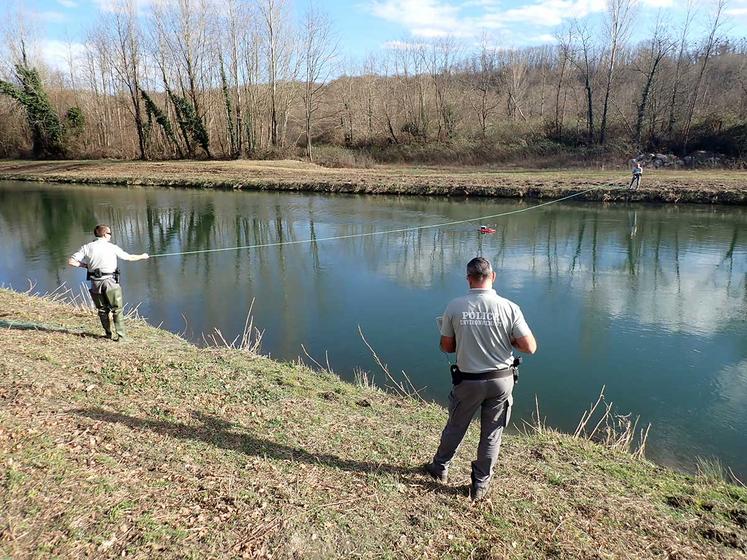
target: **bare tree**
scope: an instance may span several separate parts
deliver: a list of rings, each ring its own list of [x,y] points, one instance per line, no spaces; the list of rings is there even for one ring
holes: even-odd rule
[[[488,46],[486,38],[483,37],[479,53],[470,61],[464,74],[469,88],[474,90],[475,96],[468,97],[472,108],[477,117],[480,136],[483,141],[486,140],[489,123],[498,106],[498,95],[493,95],[500,80],[496,50]]]
[[[688,107],[683,134],[683,152],[687,151],[687,145],[690,139],[691,128],[693,117],[698,100],[703,79],[709,62],[720,40],[720,38],[718,34],[722,25],[722,15],[726,4],[726,0],[716,0],[715,10],[712,16],[709,30],[709,34],[701,46],[699,54],[701,63],[699,72],[695,82]]]
[[[517,112],[524,122],[527,122],[527,117],[522,109],[520,101],[525,98],[527,83],[528,57],[528,51],[515,49],[511,49],[503,51],[504,59],[503,65],[505,69],[503,74],[507,91],[507,114],[510,119],[516,119]]]
[[[352,62],[347,62],[344,75],[336,80],[338,94],[342,107],[339,114],[340,120],[340,126],[343,131],[343,142],[346,147],[352,147],[354,140],[354,125],[356,118],[355,114],[358,91],[357,82],[362,81],[366,78],[363,77],[356,80]]]
[[[183,136],[189,137],[201,147],[207,157],[211,157],[210,140],[207,123],[209,108],[207,104],[207,90],[213,86],[211,57],[212,51],[208,24],[210,9],[209,0],[172,0],[174,1],[154,3],[152,8],[154,25],[163,60],[162,77],[175,111]],[[174,90],[173,82],[178,85],[178,95]]]
[[[548,78],[552,71],[551,67],[554,49],[551,46],[545,45],[529,49],[528,64],[529,66],[527,78],[530,83],[527,87],[534,91],[538,89],[540,95],[538,112],[534,111],[535,105],[531,106],[532,111],[529,117],[538,116],[542,120],[545,114],[546,92],[546,87]],[[536,78],[537,73],[539,73],[539,84],[532,87],[531,81],[533,76]]]
[[[652,86],[659,68],[662,61],[674,47],[674,43],[666,33],[660,14],[657,18],[652,37],[648,43],[648,47],[645,52],[644,64],[636,68],[645,76],[644,84],[642,89],[640,102],[638,106],[635,129],[635,139],[636,143],[640,148],[641,144],[643,123],[647,109]]]
[[[395,124],[397,106],[407,104],[404,98],[407,93],[407,87],[402,87],[403,81],[397,77],[390,76],[389,69],[390,60],[385,60],[381,68],[382,80],[384,84],[382,99],[382,110],[388,136],[387,140],[393,144],[400,144],[400,140],[397,135]],[[396,60],[394,63],[396,69]]]
[[[669,108],[669,116],[667,126],[667,134],[671,139],[675,124],[679,90],[683,66],[685,63],[685,56],[690,26],[695,15],[694,4],[694,0],[687,0],[685,16],[681,31],[674,75],[672,80],[671,91],[671,98]]]
[[[41,60],[39,49],[41,33],[38,20],[25,2],[21,0],[8,0],[3,3],[4,10],[0,14],[0,76],[10,77],[14,72],[14,66],[25,57],[33,61],[36,66]]]
[[[337,44],[332,32],[332,26],[328,15],[317,8],[314,4],[310,3],[304,16],[302,27],[302,56],[304,71],[304,88],[302,96],[304,105],[304,119],[307,157],[312,161],[312,121],[319,108],[318,96],[326,85],[331,71],[330,64],[336,52]]]
[[[374,59],[369,57],[364,66],[363,86],[365,107],[364,111],[368,137],[368,141],[372,143],[374,136],[374,119],[377,87],[380,81],[377,76]]]
[[[235,123],[231,128],[230,136],[235,140],[232,149],[232,157],[239,157],[243,150],[243,102],[242,89],[240,85],[242,78],[240,61],[241,35],[249,26],[249,16],[243,4],[239,4],[237,0],[226,0],[226,15],[224,19],[225,26],[228,30],[225,47],[228,53],[228,65],[230,77],[230,96],[235,108]]]
[[[244,112],[243,133],[246,138],[246,155],[253,156],[261,148],[263,135],[260,115],[262,111],[262,101],[260,97],[262,60],[262,41],[260,31],[256,25],[252,25],[243,36],[241,44],[244,72],[243,96],[244,100]]]
[[[594,108],[593,100],[594,82],[598,68],[598,53],[593,41],[593,34],[589,27],[575,20],[571,29],[571,60],[578,71],[585,93],[586,105],[587,138],[589,143],[593,143],[595,139]]]
[[[458,55],[458,48],[453,38],[447,37],[432,42],[427,53],[420,54],[426,54],[425,65],[431,77],[434,92],[436,109],[438,117],[438,131],[437,135],[439,140],[448,140],[454,136],[456,123],[456,115],[451,100],[451,92],[454,80],[453,72],[455,63],[455,59]]]
[[[146,135],[141,98],[141,56],[142,38],[137,15],[137,4],[135,0],[117,0],[117,4],[111,15],[111,21],[104,20],[106,27],[105,32],[112,32],[111,39],[112,48],[109,54],[111,58],[111,65],[120,82],[127,90],[130,100],[129,110],[134,120],[138,143],[139,157],[147,160],[146,145]]]
[[[177,73],[170,62],[171,56],[168,38],[168,33],[162,12],[155,10],[153,14],[153,27],[151,31],[151,52],[160,72],[161,84],[165,93],[164,99],[167,112],[171,108],[178,124],[180,136],[186,150],[187,156],[191,158],[195,156],[193,141],[188,122],[182,112],[178,99],[178,95],[174,92],[172,84],[176,79],[173,75]]]
[[[426,84],[429,79],[426,73],[426,58],[427,46],[423,44],[415,44],[404,42],[395,49],[393,57],[395,74],[399,91],[398,101],[401,101],[404,122],[400,128],[402,132],[423,141],[427,141],[430,127],[430,121],[426,96]]]
[[[613,81],[615,74],[618,55],[622,46],[627,39],[632,16],[633,0],[607,0],[607,30],[609,34],[609,47],[607,57],[607,63],[606,80],[599,136],[600,143],[604,144],[606,140],[608,110]]]
[[[269,126],[270,144],[274,147],[283,144],[282,134],[288,117],[288,107],[290,103],[290,91],[281,92],[282,85],[287,90],[288,83],[296,77],[298,67],[294,60],[294,53],[289,9],[286,0],[259,0],[259,10],[262,20],[262,30],[265,52],[265,58],[269,96],[270,128]]]
[[[560,140],[563,133],[563,125],[565,118],[565,111],[567,95],[567,90],[564,86],[566,77],[567,68],[572,56],[573,31],[569,28],[557,35],[558,43],[556,50],[557,78],[555,93],[554,135]],[[561,101],[561,91],[564,92],[562,104]]]

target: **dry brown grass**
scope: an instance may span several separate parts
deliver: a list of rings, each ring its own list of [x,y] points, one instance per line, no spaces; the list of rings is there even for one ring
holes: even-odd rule
[[[0,319],[40,323],[72,329],[70,333],[2,329],[0,337],[0,557],[23,558],[557,558],[744,558],[746,548],[747,490],[703,477],[688,477],[594,443],[549,431],[506,436],[496,480],[486,500],[473,505],[466,496],[470,460],[476,446],[474,428],[458,457],[449,486],[437,485],[417,470],[433,453],[445,416],[443,408],[344,383],[336,376],[226,348],[200,349],[171,334],[131,319],[131,341],[121,344],[99,338],[95,315],[90,311],[0,289]]]
[[[627,171],[613,170],[551,170],[470,168],[466,167],[381,166],[368,169],[333,169],[297,161],[172,161],[150,162],[107,160],[91,161],[0,161],[0,179],[131,185],[158,185],[209,188],[297,190],[327,192],[468,196],[493,196],[527,198],[556,198],[594,187],[599,188],[580,197],[587,200],[610,201],[641,201],[723,203],[747,204],[747,171],[719,171],[647,170],[640,189],[634,193],[627,192],[629,177]]]

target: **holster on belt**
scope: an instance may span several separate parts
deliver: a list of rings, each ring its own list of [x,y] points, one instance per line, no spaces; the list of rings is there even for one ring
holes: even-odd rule
[[[456,386],[457,385],[462,381],[461,373],[457,365],[453,363],[450,367],[450,372],[452,380],[452,384]]]

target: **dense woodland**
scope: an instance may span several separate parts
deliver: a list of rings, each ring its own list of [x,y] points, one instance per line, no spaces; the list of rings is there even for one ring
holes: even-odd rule
[[[383,49],[360,64],[347,61],[330,15],[315,7],[299,12],[286,0],[181,0],[149,3],[146,10],[132,0],[117,0],[117,9],[100,13],[80,52],[71,53],[66,71],[44,66],[32,29],[20,13],[8,19],[0,60],[0,157],[137,158],[246,158],[302,156],[330,165],[365,165],[374,161],[416,161],[442,163],[480,163],[510,161],[557,164],[629,157],[643,151],[685,155],[703,149],[723,155],[721,161],[739,164],[747,154],[747,41],[726,34],[726,1],[692,3],[683,19],[673,22],[664,14],[645,25],[644,40],[631,41],[632,25],[642,34],[635,0],[608,0],[608,11],[598,20],[573,21],[557,31],[555,43],[531,48],[496,48],[489,34],[471,44],[448,37]]]

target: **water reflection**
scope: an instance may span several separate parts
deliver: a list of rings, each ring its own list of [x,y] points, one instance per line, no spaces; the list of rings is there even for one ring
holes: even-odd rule
[[[513,201],[305,195],[0,184],[0,281],[20,288],[32,277],[43,291],[65,282],[76,286],[83,278],[64,265],[70,253],[89,238],[94,223],[110,223],[117,243],[134,252],[164,253],[283,242],[311,241],[261,249],[158,258],[136,266],[122,265],[128,302],[142,301],[141,311],[155,323],[180,333],[188,322],[187,335],[199,343],[202,334],[219,327],[226,334],[239,333],[252,299],[258,325],[266,330],[264,350],[281,359],[298,357],[301,343],[318,356],[328,350],[334,368],[348,376],[354,367],[375,368],[357,333],[358,325],[395,372],[404,369],[431,398],[445,399],[449,386],[433,320],[449,299],[465,291],[463,264],[478,253],[492,259],[498,274],[498,291],[520,303],[540,340],[541,352],[529,360],[517,392],[517,420],[530,415],[535,392],[550,423],[571,430],[584,408],[604,384],[608,395],[621,408],[654,423],[649,451],[653,457],[689,468],[695,454],[719,456],[737,472],[747,473],[747,412],[747,286],[747,212],[740,208],[687,206],[611,206],[564,203],[497,220],[494,235],[480,235],[472,224],[329,241],[319,239],[460,220],[526,207],[527,203]]]
[[[501,284],[518,280],[517,271],[572,283],[573,290],[598,291],[597,309],[612,317],[635,318],[638,322],[669,330],[706,334],[723,329],[723,322],[743,318],[747,261],[744,248],[745,216],[740,210],[664,207],[639,210],[564,205],[504,220],[493,235],[479,235],[470,223],[452,228],[419,230],[328,242],[324,250],[317,242],[246,252],[193,255],[156,260],[146,269],[150,282],[165,283],[177,272],[204,287],[230,276],[234,289],[249,288],[257,277],[269,282],[294,282],[302,268],[304,282],[313,284],[318,293],[328,257],[319,253],[331,250],[336,258],[356,263],[369,273],[407,288],[429,289],[462,268],[465,259],[481,253],[492,259],[497,269],[513,272],[513,278],[498,277]],[[4,233],[18,233],[5,251],[15,245],[26,261],[42,264],[47,273],[58,279],[68,254],[87,238],[92,223],[107,221],[114,229],[116,241],[134,251],[144,250],[154,253],[201,250],[244,245],[279,243],[373,232],[410,224],[435,223],[502,209],[514,203],[436,201],[419,199],[347,197],[333,201],[325,197],[258,195],[171,193],[150,190],[114,189],[97,198],[88,188],[52,189],[41,187],[0,188],[0,211]],[[708,305],[693,304],[706,298]]]

